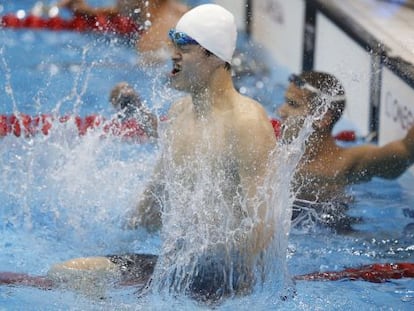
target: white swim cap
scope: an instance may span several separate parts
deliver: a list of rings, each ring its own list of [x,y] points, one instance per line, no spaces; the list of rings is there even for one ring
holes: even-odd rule
[[[183,32],[198,42],[200,45],[226,62],[231,63],[232,57],[235,49],[237,37],[237,29],[234,17],[232,13],[220,6],[215,4],[205,4],[196,7],[184,14],[178,22],[176,26],[176,31]]]

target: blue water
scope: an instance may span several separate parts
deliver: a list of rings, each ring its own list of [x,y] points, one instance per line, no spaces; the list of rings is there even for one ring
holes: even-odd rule
[[[158,148],[155,144],[136,145],[114,138],[103,139],[93,133],[79,139],[73,129],[55,124],[49,136],[38,135],[29,139],[18,138],[12,135],[2,138],[0,142],[0,271],[26,272],[34,275],[47,273],[51,264],[74,257],[131,252],[158,253],[160,245],[159,237],[142,231],[134,232],[122,230],[125,213],[136,204],[137,196],[142,190],[156,160]],[[173,100],[180,95],[165,87],[165,77],[170,70],[169,62],[145,70],[136,65],[139,55],[118,38],[79,33],[0,29],[0,114],[19,112],[30,114],[47,113],[84,115],[99,114],[109,117],[114,113],[108,102],[108,95],[112,86],[119,81],[127,81],[134,86],[157,114],[163,115]],[[320,271],[334,270],[379,262],[414,262],[414,230],[408,226],[414,222],[414,176],[408,172],[395,181],[376,180],[347,189],[355,198],[349,214],[364,218],[363,223],[354,226],[355,232],[345,235],[335,234],[326,229],[316,227],[306,231],[293,228],[289,238],[288,267],[291,275]],[[248,296],[228,300],[216,308],[220,310],[363,310],[412,310],[414,306],[414,280],[402,279],[379,284],[357,281],[319,282],[296,282],[296,295],[286,301],[279,300],[276,288],[269,284]],[[88,297],[77,292],[61,290],[45,291],[33,288],[1,286],[0,291],[0,310],[203,310],[209,308],[188,299],[155,294],[138,299],[134,288],[112,288],[103,299]],[[266,67],[259,61],[267,58],[242,35],[237,49],[258,62],[249,64],[255,71],[241,76],[235,82],[240,91],[259,100],[273,117],[277,105],[281,103],[288,73],[281,65],[268,62]],[[2,13],[30,7],[26,0],[2,4]]]

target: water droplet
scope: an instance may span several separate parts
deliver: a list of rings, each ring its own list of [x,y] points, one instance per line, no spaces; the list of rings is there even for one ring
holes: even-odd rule
[[[8,95],[11,95],[12,93],[12,89],[10,85],[8,83],[5,87],[5,90]]]
[[[264,87],[264,83],[261,81],[257,81],[256,83],[256,87],[260,89],[262,89]]]
[[[144,24],[145,28],[147,28],[151,27],[152,23],[150,22],[152,21],[146,20]]]
[[[237,57],[233,58],[233,62],[232,60],[233,65],[238,66],[240,66],[242,62],[240,58]]]
[[[23,10],[18,10],[16,14],[16,16],[20,19],[22,19],[26,17],[26,12]]]
[[[59,12],[59,8],[56,6],[52,6],[54,7],[51,7],[48,13],[49,17],[53,18],[54,17],[58,16]]]

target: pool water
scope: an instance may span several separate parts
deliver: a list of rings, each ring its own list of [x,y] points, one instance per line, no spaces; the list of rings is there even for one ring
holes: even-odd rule
[[[44,275],[52,264],[75,257],[131,252],[158,253],[161,245],[159,236],[142,231],[128,231],[122,229],[126,212],[133,207],[151,173],[158,154],[158,145],[128,143],[116,137],[103,139],[99,134],[92,132],[80,138],[71,126],[55,123],[49,135],[37,135],[29,138],[6,136],[0,140],[0,200],[0,271],[26,272],[35,275]],[[166,76],[170,70],[169,61],[146,70],[137,66],[138,54],[120,38],[82,33],[0,29],[0,87],[3,91],[0,101],[0,114],[7,114],[20,112],[32,115],[47,113],[81,115],[98,114],[110,118],[114,113],[108,102],[109,91],[118,81],[129,81],[159,116],[164,115],[171,103],[181,95],[165,87]],[[376,179],[369,183],[351,187],[348,191],[356,198],[349,212],[352,216],[363,217],[363,222],[354,226],[355,231],[348,234],[335,234],[324,228],[292,228],[288,242],[287,263],[290,275],[339,269],[380,262],[414,262],[414,178],[409,172],[395,181],[387,181]],[[357,281],[316,282],[298,281],[294,286],[295,294],[285,301],[280,300],[279,288],[271,282],[255,290],[251,295],[229,299],[214,308],[220,310],[357,310],[412,310],[414,306],[414,279],[401,279],[379,284]],[[0,310],[202,310],[211,308],[186,298],[155,293],[139,298],[134,287],[113,287],[100,299],[80,292],[60,289],[46,291],[33,288],[0,286]],[[266,67],[261,61],[267,57],[242,35],[239,44],[240,58],[251,68],[234,80],[240,91],[261,101],[272,117],[276,106],[281,103],[288,73],[283,66],[266,61]],[[25,0],[0,5],[3,14],[30,7]]]

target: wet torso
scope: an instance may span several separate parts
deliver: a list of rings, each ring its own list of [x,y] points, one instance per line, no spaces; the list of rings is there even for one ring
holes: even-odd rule
[[[164,161],[169,174],[173,171],[180,175],[178,180],[185,181],[185,188],[190,189],[196,184],[203,180],[203,192],[218,199],[213,201],[224,207],[224,210],[217,210],[217,219],[212,218],[211,222],[220,221],[226,221],[224,215],[235,215],[234,227],[238,226],[241,219],[246,216],[242,202],[246,202],[246,196],[253,197],[257,195],[254,190],[266,172],[266,167],[270,151],[274,148],[275,138],[270,124],[267,120],[262,108],[258,108],[256,103],[239,95],[231,95],[224,105],[213,107],[207,116],[200,118],[194,113],[194,109],[190,96],[176,106],[169,117],[170,122],[165,139],[165,148],[168,159]],[[254,128],[249,124],[264,124],[264,127]]]
[[[235,147],[234,124],[231,124],[231,111],[223,113],[213,113],[205,118],[199,118],[195,116],[192,105],[187,101],[180,107],[181,113],[175,117],[167,134],[167,140],[169,146],[173,152],[172,157],[175,164],[180,165],[188,164],[194,162],[201,157],[205,157],[209,159],[209,165],[214,165],[218,162],[226,159],[235,157]]]

